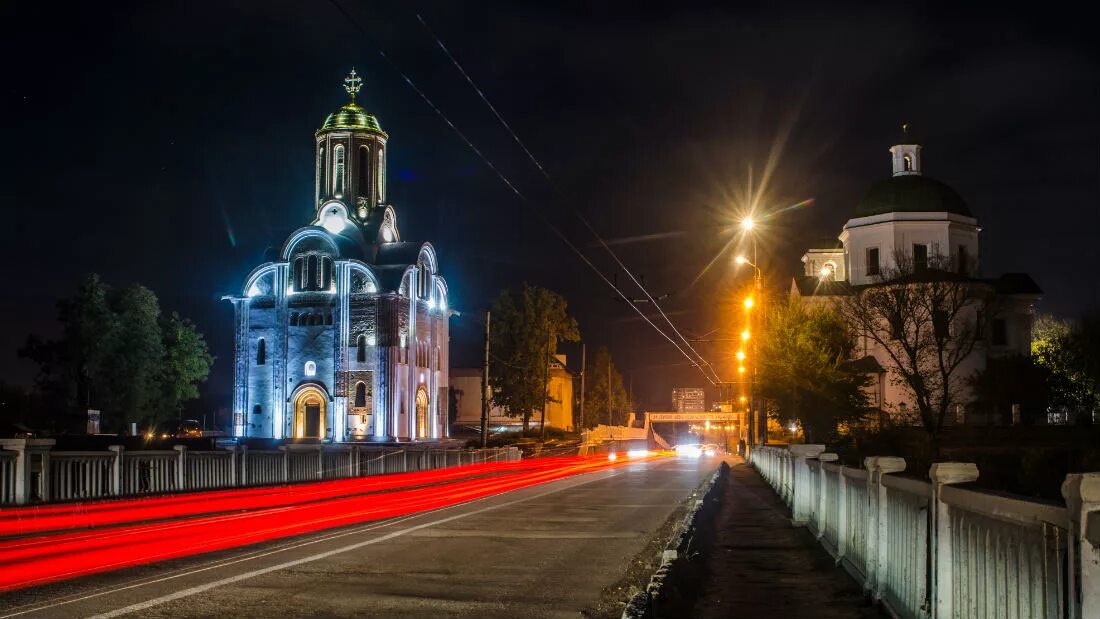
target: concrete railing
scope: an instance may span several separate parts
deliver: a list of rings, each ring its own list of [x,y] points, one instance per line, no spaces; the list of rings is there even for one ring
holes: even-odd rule
[[[518,448],[512,447],[472,450],[423,446],[327,445],[284,445],[275,450],[250,450],[241,445],[217,450],[197,451],[178,444],[171,450],[126,450],[121,446],[110,446],[107,451],[54,451],[50,439],[1,439],[0,444],[0,506],[41,502],[82,500],[312,481],[425,470],[491,462],[517,461],[521,457]]]
[[[790,508],[793,522],[811,530],[830,554],[894,615],[906,619],[1025,618],[1092,619],[1100,616],[1100,472],[1068,476],[1062,488],[1067,507],[954,487],[978,479],[977,466],[969,463],[936,463],[930,469],[928,482],[893,475],[905,470],[905,459],[890,457],[867,458],[862,469],[836,465],[834,454],[824,454],[822,445],[793,445],[788,448],[758,447],[749,455],[752,463]]]

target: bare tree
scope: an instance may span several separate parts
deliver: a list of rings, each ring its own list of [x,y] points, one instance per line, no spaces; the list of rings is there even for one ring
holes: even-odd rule
[[[941,256],[930,256],[925,264],[915,264],[912,255],[896,252],[892,266],[883,269],[873,284],[858,287],[841,304],[841,311],[854,329],[884,353],[887,368],[895,384],[902,386],[913,398],[919,420],[935,448],[947,416],[967,388],[970,371],[964,366],[982,339],[991,314],[993,295],[989,285],[958,272],[970,269],[953,270],[951,259]]]

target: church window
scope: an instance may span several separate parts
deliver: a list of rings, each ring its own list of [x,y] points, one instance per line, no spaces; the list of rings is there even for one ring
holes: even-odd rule
[[[904,171],[913,171],[912,164],[912,160],[911,156],[907,154],[903,158],[903,167]]]
[[[258,404],[254,406],[253,411],[253,415],[254,417],[258,417],[262,416],[262,406]]]
[[[922,271],[928,268],[928,246],[925,244],[913,244],[913,263],[914,271]]]
[[[334,150],[333,161],[333,194],[337,197],[342,197],[345,189],[345,154],[343,145],[337,145]]]
[[[356,344],[357,348],[356,358],[359,363],[363,363],[366,362],[366,348],[367,344],[366,340],[366,336],[361,334],[357,338]]]
[[[969,271],[969,260],[967,247],[963,245],[958,246],[957,259],[957,271],[961,274],[967,274]]]
[[[876,276],[880,274],[879,252],[879,248],[875,247],[867,249],[867,276]]]
[[[265,365],[266,361],[266,343],[264,338],[260,338],[257,345],[256,364],[259,365]]]
[[[357,185],[357,195],[361,197],[369,197],[369,172],[370,168],[369,155],[369,148],[366,146],[361,146],[358,150],[358,166],[357,164],[358,173],[356,181]]]
[[[307,275],[306,275],[304,288],[308,290],[316,290],[318,286],[317,282],[318,268],[316,255],[309,255],[307,262]]]
[[[316,179],[318,195],[321,193],[321,188],[325,186],[326,181],[325,176],[326,165],[325,164],[325,150],[323,146],[318,149],[317,160],[317,181]]]
[[[366,385],[362,382],[358,382],[355,389],[355,402],[354,406],[361,408],[366,406]]]
[[[302,258],[296,258],[293,264],[293,272],[292,279],[294,290],[298,291],[302,289]]]
[[[323,290],[328,290],[331,285],[331,269],[332,263],[329,257],[326,256],[321,258],[321,275],[320,282],[321,280],[320,288]]]
[[[377,198],[379,202],[383,202],[385,198],[385,179],[384,156],[384,151],[380,147],[377,151],[378,163],[377,181],[378,185],[378,193]]]
[[[991,323],[992,329],[992,344],[995,346],[1003,346],[1007,345],[1007,327],[1005,319],[1001,318],[994,318]]]
[[[307,361],[304,366],[304,372],[307,377],[311,377],[316,375],[316,363],[313,361]]]

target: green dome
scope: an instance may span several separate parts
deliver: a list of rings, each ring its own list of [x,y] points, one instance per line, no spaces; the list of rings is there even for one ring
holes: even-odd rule
[[[874,184],[857,206],[854,214],[856,218],[895,212],[944,212],[953,213],[969,217],[974,217],[962,197],[953,189],[942,182],[916,174],[894,176]]]
[[[362,107],[353,102],[344,105],[336,112],[328,116],[321,127],[320,132],[332,130],[366,130],[384,134],[375,116],[369,113]]]

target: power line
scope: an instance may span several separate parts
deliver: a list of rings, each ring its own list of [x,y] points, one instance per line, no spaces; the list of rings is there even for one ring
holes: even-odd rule
[[[526,197],[457,127],[406,74],[401,71],[385,52],[376,39],[346,10],[335,0],[330,0],[331,4],[360,32],[374,45],[380,55],[387,63],[463,141],[497,176],[524,204],[532,208],[542,221],[589,267],[651,326],[677,348],[704,376],[710,383],[715,384],[699,364],[692,359],[682,348],[654,323],[574,245],[539,209],[533,208],[532,204]],[[514,138],[518,141],[518,137],[513,133]]]
[[[474,91],[490,110],[504,128],[521,148],[532,163],[560,196],[560,191],[546,170],[488,99],[457,60],[421,16],[417,13],[417,19]],[[642,291],[668,324],[671,329],[707,368],[717,381],[722,382],[713,367],[690,343],[680,332],[647,289],[634,275],[587,220],[576,209],[571,209],[576,217],[582,222],[608,253]],[[682,353],[685,351],[676,346]],[[702,367],[695,365],[702,371]]]

